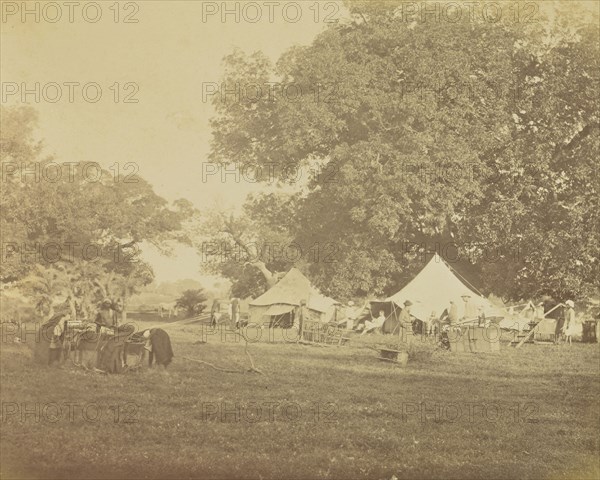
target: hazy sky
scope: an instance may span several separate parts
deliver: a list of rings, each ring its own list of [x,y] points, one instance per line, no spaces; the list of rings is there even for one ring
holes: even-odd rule
[[[40,114],[40,136],[44,139],[48,152],[56,155],[58,161],[95,161],[108,168],[117,162],[123,170],[127,162],[135,162],[139,167],[138,174],[148,180],[159,194],[169,200],[187,198],[200,208],[214,204],[215,198],[238,205],[252,186],[245,182],[236,185],[230,177],[224,185],[216,175],[202,182],[202,165],[209,151],[210,133],[209,122],[214,110],[202,95],[203,83],[218,83],[222,75],[222,58],[237,47],[249,52],[261,50],[275,60],[286,49],[295,44],[308,44],[325,27],[324,18],[329,13],[340,19],[342,12],[335,14],[334,6],[312,2],[279,2],[271,7],[266,2],[256,2],[260,9],[238,2],[153,1],[122,2],[115,8],[115,2],[84,2],[72,7],[63,2],[28,2],[25,18],[20,2],[2,2],[2,33],[1,37],[3,105],[22,103],[23,85],[34,92],[36,81],[40,84],[40,100],[30,93],[25,97],[26,103],[37,108]],[[165,258],[148,251],[148,258],[154,266],[158,281],[181,278],[198,278],[198,260],[194,252],[181,250],[176,258]],[[103,95],[93,104],[98,91],[93,81],[100,86]],[[57,102],[58,92],[51,82],[59,84],[62,96]],[[137,99],[138,103],[124,103],[126,96],[131,94],[130,100]],[[13,82],[19,90],[10,95]],[[61,19],[51,24],[61,11]],[[232,12],[223,17],[225,9]]]
[[[202,167],[210,148],[209,120],[213,113],[212,106],[203,96],[203,85],[219,83],[222,75],[222,58],[237,47],[249,52],[261,50],[275,61],[285,49],[297,44],[308,44],[325,26],[325,18],[340,19],[347,15],[337,2],[325,1],[226,2],[176,1],[158,1],[116,2],[111,0],[96,2],[37,2],[1,1],[2,14],[1,37],[3,104],[23,103],[23,87],[34,92],[39,82],[40,99],[29,93],[24,102],[37,108],[40,114],[40,135],[45,141],[47,152],[55,154],[58,161],[95,161],[107,168],[116,163],[127,174],[126,162],[135,162],[139,174],[150,182],[158,194],[169,200],[186,197],[199,208],[211,207],[216,201],[239,205],[253,185],[246,182],[235,184],[230,177],[224,185],[216,175],[203,182]],[[194,252],[180,249],[175,258],[165,258],[150,250],[145,257],[153,264],[158,281],[198,277],[199,259]],[[554,2],[525,2],[546,8]],[[598,2],[586,2],[589,8],[597,8]],[[98,85],[102,96],[94,103]],[[52,83],[60,85],[61,98]]]

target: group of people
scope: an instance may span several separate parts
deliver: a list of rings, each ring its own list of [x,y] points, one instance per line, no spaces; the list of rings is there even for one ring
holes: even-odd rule
[[[66,359],[71,348],[75,348],[75,365],[80,364],[82,359],[82,350],[89,348],[85,344],[90,344],[97,353],[96,368],[106,367],[108,371],[118,371],[127,366],[126,350],[122,350],[126,340],[131,337],[138,337],[144,340],[144,348],[149,354],[149,367],[155,362],[166,367],[171,361],[173,354],[169,336],[165,331],[159,328],[153,328],[134,334],[135,328],[131,325],[118,326],[118,317],[122,310],[120,303],[105,299],[98,306],[98,311],[93,323],[84,323],[79,326],[73,327],[73,322],[69,322],[71,316],[65,306],[60,307],[57,313],[42,327],[50,334],[48,365],[59,364]],[[121,368],[113,369],[114,362],[119,364]],[[68,327],[76,329],[68,331]],[[118,336],[123,341],[117,341]],[[67,338],[68,332],[72,334]]]
[[[470,295],[462,295],[463,310],[461,315],[457,305],[454,301],[450,301],[448,307],[444,310],[440,316],[435,312],[431,312],[429,318],[423,320],[418,330],[420,334],[427,335],[436,335],[449,327],[458,325],[464,321],[473,320],[477,320],[479,326],[487,326],[490,319],[486,319],[483,307],[477,307],[472,304]],[[381,330],[386,320],[386,316],[384,311],[380,309],[378,317],[374,317],[371,312],[371,318],[366,320],[363,324],[355,325],[358,318],[367,305],[357,311],[354,307],[354,302],[350,301],[346,310],[346,315],[347,329],[354,329],[361,332],[361,335],[371,332]],[[411,330],[414,323],[418,323],[411,316],[410,311],[412,304],[411,300],[406,300],[398,318],[401,328]]]
[[[486,317],[483,307],[474,306],[469,295],[462,295],[463,306],[461,314],[455,301],[451,301],[440,317],[436,312],[432,312],[429,318],[423,321],[418,331],[421,335],[440,337],[453,328],[460,328],[461,323],[477,321],[477,326],[486,327],[490,326],[490,319]],[[346,329],[358,331],[362,335],[372,332],[381,332],[387,318],[384,310],[380,310],[378,316],[374,317],[369,308],[370,317],[361,324],[356,322],[367,306],[367,302],[362,308],[355,308],[354,302],[350,301],[346,310]],[[557,318],[555,330],[555,343],[572,343],[572,338],[577,330],[576,318],[573,300],[566,300],[564,314]],[[412,301],[406,300],[398,318],[401,335],[413,335],[413,324],[422,322],[415,321],[410,312]],[[533,326],[545,317],[544,308],[544,303],[540,301],[537,305],[531,304],[531,325]]]
[[[439,319],[441,324],[455,325],[465,321],[473,320],[477,319],[479,326],[485,326],[486,322],[485,313],[482,306],[476,307],[471,301],[471,296],[467,294],[461,296],[463,302],[462,315],[460,315],[458,307],[454,301],[450,300],[448,306]],[[436,317],[436,312],[432,312],[432,317]]]
[[[227,305],[227,315],[233,326],[237,329],[241,327],[241,316],[240,299],[233,297]],[[215,299],[212,304],[210,322],[211,327],[215,327],[223,321],[223,317],[225,313],[221,311],[221,300]]]
[[[554,310],[564,305],[563,311],[557,310],[555,315],[554,344],[567,343],[572,344],[572,337],[578,332],[575,310],[575,303],[571,300],[567,300],[564,304],[560,303],[554,306],[550,311]],[[533,329],[538,323],[546,317],[544,301],[535,305],[530,302],[521,312],[519,315],[529,320],[529,329]],[[515,316],[514,307],[510,307],[508,311],[509,316]]]

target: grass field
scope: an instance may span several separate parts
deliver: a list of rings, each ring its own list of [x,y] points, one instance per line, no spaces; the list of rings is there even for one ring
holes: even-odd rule
[[[182,358],[188,355],[229,369],[248,366],[242,344],[213,335],[203,339],[200,325],[169,328],[176,356],[168,371],[142,369],[119,375],[98,374],[66,365],[61,369],[32,365],[30,345],[2,343],[1,399],[2,403],[1,478],[162,478],[393,479],[465,479],[478,478],[559,479],[600,478],[599,345],[526,345],[518,351],[504,343],[497,354],[461,354],[425,349],[404,368],[376,360],[376,352],[366,347],[378,338],[354,339],[349,346],[330,348],[262,341],[249,346],[260,375],[255,373],[224,373]]]

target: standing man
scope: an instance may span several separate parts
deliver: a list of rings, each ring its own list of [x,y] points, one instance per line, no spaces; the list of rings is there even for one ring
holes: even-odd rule
[[[563,307],[563,311],[562,315],[558,315],[556,319],[555,334],[555,344],[559,344],[561,342],[564,330],[565,320],[567,315],[568,309],[566,310],[565,311]],[[566,301],[569,302],[571,301]]]
[[[218,319],[218,318],[220,311],[220,303],[218,299],[214,299],[211,309],[211,310],[210,326],[212,327],[216,326]]]
[[[571,299],[566,301],[567,309],[565,312],[564,320],[563,333],[565,334],[566,340],[571,345],[571,338],[575,331],[575,318],[574,303]]]
[[[464,303],[464,312],[463,319],[466,320],[473,319],[477,316],[474,308],[471,302],[470,301],[471,296],[469,295],[464,295],[463,294],[462,299]]]
[[[239,299],[234,297],[231,301],[232,321],[233,325],[237,330],[240,326],[240,303]]]
[[[357,314],[356,313],[356,308],[354,307],[354,303],[352,300],[348,302],[348,306],[346,308],[346,330],[352,330],[354,327],[355,322]]]
[[[399,326],[401,330],[401,337],[407,344],[409,352],[412,348],[414,337],[412,326],[412,321],[410,313],[410,307],[412,306],[412,302],[409,300],[404,301],[404,307],[401,312],[399,316]]]
[[[438,317],[437,316],[435,311],[432,311],[427,323],[427,335],[432,335],[430,336],[436,337],[438,334],[440,329],[439,325],[440,321]]]
[[[298,320],[298,340],[302,340],[304,337],[303,338],[304,326],[304,322],[306,314],[306,309],[307,301],[303,299],[300,303],[296,317]]]
[[[113,303],[110,299],[106,299],[101,302],[98,313],[96,317],[95,322],[97,326],[97,332],[100,333],[113,332],[114,327],[116,327],[116,314]]]

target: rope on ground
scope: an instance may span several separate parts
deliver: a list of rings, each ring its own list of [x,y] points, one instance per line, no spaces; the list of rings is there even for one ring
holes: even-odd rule
[[[184,326],[202,321],[209,319],[208,314],[202,314],[197,316],[183,319],[172,322],[163,322],[150,328],[164,328],[162,329],[169,328],[179,326]]]
[[[253,359],[248,350],[248,341],[245,335],[239,332],[230,332],[239,336],[244,339],[245,343],[244,351],[249,360],[251,367],[247,370],[235,370],[222,368],[210,363],[203,360],[192,358],[186,356],[181,358],[191,361],[207,365],[216,370],[228,373],[239,373],[252,372],[261,374],[265,374],[261,370],[257,369],[254,363]]]
[[[214,365],[208,362],[201,360],[185,356],[181,358],[183,358],[190,361],[200,363],[208,366],[216,370],[228,373],[244,373],[247,371],[245,370],[234,370],[221,368]]]

